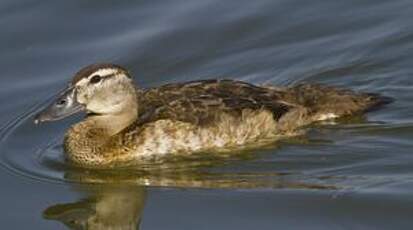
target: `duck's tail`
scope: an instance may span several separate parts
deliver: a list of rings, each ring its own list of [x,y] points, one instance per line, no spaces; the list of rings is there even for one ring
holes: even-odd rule
[[[365,108],[364,112],[370,112],[379,109],[383,106],[394,102],[394,98],[386,96],[376,93],[365,93],[366,97],[369,98],[370,102],[368,106]]]
[[[386,104],[388,104],[394,101],[392,98],[373,93],[360,93],[350,90],[318,84],[300,84],[290,88],[289,92],[286,99],[288,101],[294,101],[295,103],[308,109],[309,113],[312,114],[313,120],[319,120],[342,117],[344,116],[360,114],[374,110],[375,110]]]

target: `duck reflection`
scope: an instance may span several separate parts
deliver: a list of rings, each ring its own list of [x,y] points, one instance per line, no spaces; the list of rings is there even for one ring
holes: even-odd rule
[[[131,186],[123,186],[116,188],[110,185],[103,185],[101,186],[95,186],[91,188],[80,188],[81,191],[86,192],[87,198],[79,200],[78,202],[54,205],[46,209],[43,214],[46,219],[56,220],[61,222],[71,229],[82,230],[86,229],[91,230],[126,230],[139,229],[139,225],[145,201],[145,190],[143,187]]]
[[[59,221],[71,229],[101,229],[120,230],[139,229],[145,201],[146,187],[202,188],[215,189],[278,189],[282,188],[295,189],[336,189],[336,187],[322,184],[302,183],[296,176],[283,173],[266,172],[254,173],[236,173],[214,172],[209,171],[204,168],[192,167],[186,165],[181,169],[175,165],[162,164],[162,168],[145,169],[141,171],[133,170],[103,170],[87,171],[79,169],[67,171],[64,179],[84,185],[74,186],[75,190],[86,194],[86,198],[73,203],[59,204],[47,208],[44,212],[44,218]]]

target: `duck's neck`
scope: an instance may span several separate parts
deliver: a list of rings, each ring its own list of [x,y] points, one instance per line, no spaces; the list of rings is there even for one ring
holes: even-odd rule
[[[117,134],[130,125],[137,119],[137,106],[136,108],[120,113],[116,114],[102,115],[97,115],[88,117],[84,122],[92,124],[91,125],[91,127],[99,129],[105,130],[105,134],[109,136],[109,137],[113,136]]]
[[[110,162],[106,162],[105,154],[110,154],[110,148],[116,148],[116,140],[121,131],[128,127],[130,125],[136,120],[138,115],[137,106],[132,104],[127,111],[115,114],[105,115],[95,115],[87,117],[85,120],[71,127],[66,134],[65,141],[65,149],[67,157],[69,160],[76,164],[88,167],[102,166]]]

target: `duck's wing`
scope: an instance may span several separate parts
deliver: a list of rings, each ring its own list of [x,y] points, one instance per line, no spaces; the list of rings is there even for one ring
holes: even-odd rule
[[[170,119],[193,123],[199,125],[209,124],[219,117],[223,113],[229,114],[235,116],[241,116],[243,110],[247,109],[254,110],[267,110],[273,113],[274,119],[278,119],[289,110],[292,106],[282,101],[281,96],[282,92],[277,90],[264,87],[261,87],[240,81],[228,80],[202,80],[184,83],[170,84],[159,87],[146,90],[139,94],[139,106],[140,122],[143,123],[161,119]]]

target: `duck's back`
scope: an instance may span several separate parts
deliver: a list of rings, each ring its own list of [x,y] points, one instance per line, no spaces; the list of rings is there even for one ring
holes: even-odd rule
[[[152,121],[162,119],[169,119],[192,123],[198,125],[213,125],[222,113],[234,116],[240,116],[244,110],[249,110],[254,111],[265,110],[271,112],[276,120],[283,116],[293,106],[281,101],[283,91],[265,87],[256,86],[242,81],[226,80],[202,80],[190,82],[166,85],[156,88],[149,89],[138,95],[140,108],[139,109],[140,119],[143,121]]]
[[[295,113],[299,110],[309,122],[363,113],[376,108],[383,104],[390,103],[391,99],[377,94],[365,93],[357,93],[351,90],[318,84],[301,84],[290,87],[258,86],[241,81],[229,80],[202,80],[190,82],[166,85],[144,91],[139,94],[140,105],[139,114],[142,122],[152,121],[162,119],[170,119],[202,125],[213,124],[222,112],[235,116],[240,116],[243,110],[250,110],[254,111],[263,110],[271,112],[277,122],[291,111]]]

